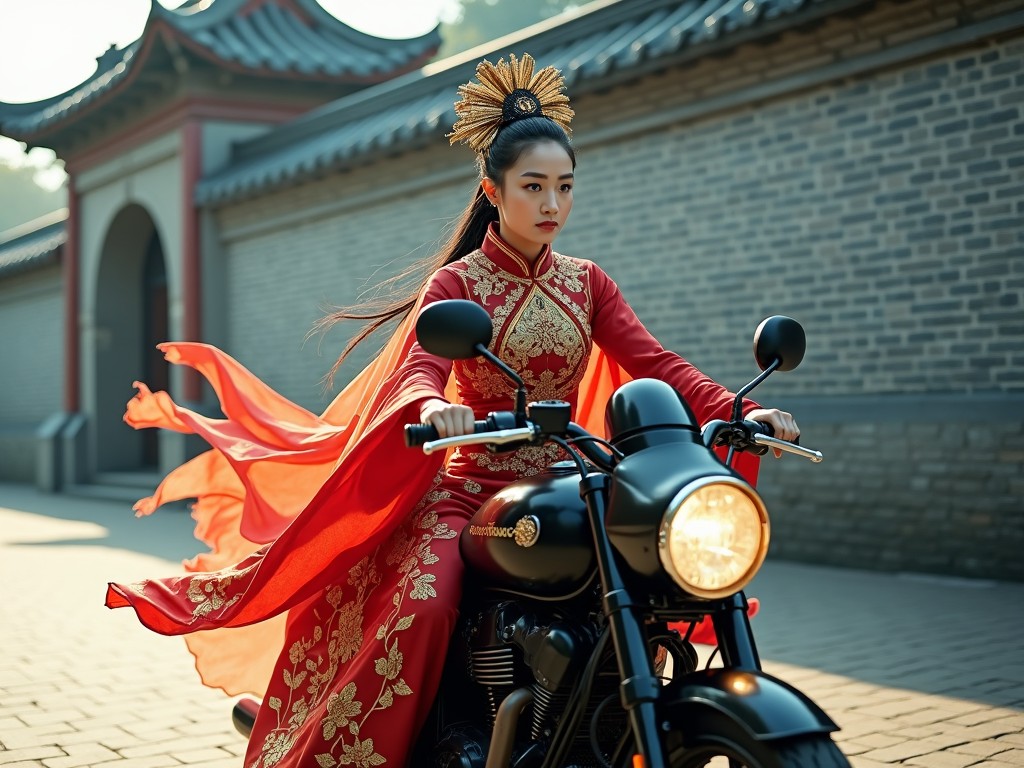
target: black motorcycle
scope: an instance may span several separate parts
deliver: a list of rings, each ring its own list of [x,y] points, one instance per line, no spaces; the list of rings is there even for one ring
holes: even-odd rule
[[[430,425],[407,425],[405,440],[429,453],[459,445],[484,444],[496,451],[546,443],[558,444],[569,458],[544,473],[515,482],[487,500],[460,534],[460,550],[467,567],[466,587],[439,692],[419,740],[414,765],[441,768],[694,768],[707,765],[734,768],[848,768],[849,764],[830,737],[837,725],[803,693],[761,670],[743,591],[764,562],[770,534],[766,508],[756,491],[729,466],[736,450],[764,454],[771,447],[821,461],[820,453],[772,437],[768,426],[741,419],[741,399],[774,371],[795,369],[805,353],[804,331],[795,320],[777,315],[762,322],[755,335],[755,357],[762,373],[737,393],[731,420],[716,420],[699,429],[690,407],[670,385],[646,378],[619,387],[607,406],[608,442],[570,422],[570,404],[558,400],[528,403],[520,377],[488,349],[492,331],[491,317],[473,302],[452,300],[435,303],[422,311],[416,326],[418,341],[428,352],[451,359],[487,358],[517,385],[515,411],[490,413],[470,435],[441,439]],[[710,615],[722,666],[701,666],[691,639],[692,627]],[[243,702],[235,707],[235,724],[247,736],[256,707]],[[713,452],[716,446],[729,446],[725,463]],[[673,627],[681,622],[691,629],[682,635]]]

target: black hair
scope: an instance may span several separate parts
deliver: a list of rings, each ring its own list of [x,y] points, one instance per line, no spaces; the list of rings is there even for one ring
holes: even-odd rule
[[[324,332],[341,320],[369,321],[349,342],[324,379],[330,384],[342,363],[358,344],[391,321],[404,319],[414,306],[419,294],[434,272],[479,248],[491,223],[498,220],[497,209],[491,205],[479,182],[472,199],[457,221],[447,242],[438,252],[413,264],[398,274],[377,286],[377,296],[354,307],[335,309],[319,321],[312,330]],[[499,187],[504,183],[505,174],[529,148],[548,141],[556,143],[566,151],[575,170],[577,154],[565,130],[551,119],[539,115],[516,120],[502,127],[487,151],[478,154],[477,163],[481,177],[491,178]],[[415,290],[405,288],[412,277],[417,277]]]

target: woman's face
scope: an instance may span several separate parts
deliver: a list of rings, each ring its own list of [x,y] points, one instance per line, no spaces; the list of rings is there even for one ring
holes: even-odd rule
[[[536,258],[546,245],[551,244],[564,226],[573,205],[573,168],[571,159],[563,147],[552,141],[544,141],[533,145],[524,151],[515,164],[506,171],[503,183],[499,187],[490,179],[483,179],[484,190],[491,202],[497,203],[501,236],[511,246],[528,258]]]

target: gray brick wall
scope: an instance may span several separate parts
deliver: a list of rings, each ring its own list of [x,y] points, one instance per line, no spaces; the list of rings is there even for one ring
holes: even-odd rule
[[[1024,3],[918,2],[880,3],[865,15],[836,17],[814,28],[785,33],[767,46],[745,46],[725,58],[704,58],[574,102],[580,159],[575,212],[558,250],[598,261],[616,278],[638,313],[660,338],[723,383],[736,387],[754,373],[749,336],[762,317],[778,312],[799,318],[807,328],[810,347],[802,369],[773,379],[757,393],[762,402],[790,402],[818,415],[807,422],[805,440],[830,456],[820,467],[793,460],[766,463],[763,486],[775,517],[774,556],[854,566],[1020,579],[1023,453],[1019,439],[1024,387],[1024,236],[1021,225],[1024,208],[1024,35],[997,25],[981,35],[964,32]],[[285,394],[318,411],[325,402],[316,383],[345,341],[345,331],[329,335],[321,350],[302,339],[324,302],[350,303],[362,289],[432,250],[445,223],[462,209],[472,187],[469,154],[448,148],[440,135],[437,146],[224,209],[217,214],[227,241],[229,350]],[[964,416],[985,396],[1002,404],[979,421]],[[884,419],[870,397],[888,398]]]
[[[19,275],[0,280],[0,480],[33,480],[35,468],[35,448],[34,431],[45,418],[61,409],[63,393],[63,309],[62,284],[59,268],[55,266]]]
[[[388,193],[380,203],[359,204],[359,196],[375,192],[373,179],[381,174],[356,174],[309,185],[224,211],[220,221],[226,233],[238,232],[240,237],[227,245],[228,349],[268,383],[317,413],[333,396],[319,383],[358,326],[341,325],[325,337],[318,335],[306,340],[305,336],[328,306],[351,305],[382,280],[404,269],[411,261],[431,255],[439,245],[442,231],[470,198],[474,181],[469,167],[463,181],[402,195]],[[383,175],[382,188],[399,184],[405,175],[436,173],[452,160],[452,151],[412,159]],[[371,340],[361,347],[346,364],[338,379],[339,387],[359,370],[379,346]],[[355,201],[330,217],[304,220],[302,212],[339,199]],[[245,229],[282,213],[299,216],[297,221],[246,237]]]
[[[1024,580],[1024,504],[1024,438],[1019,421],[976,423],[879,423],[871,421],[805,425],[803,443],[825,450],[827,461],[812,466],[789,460],[764,462],[762,489],[772,514],[772,553],[775,557],[858,567],[932,572],[965,576]]]
[[[598,255],[630,296],[643,295],[636,307],[663,339],[727,382],[742,379],[747,373],[746,331],[767,313],[788,313],[807,324],[812,341],[805,371],[763,391],[825,395],[856,392],[1019,391],[1024,387],[1024,312],[1020,300],[1024,269],[1021,217],[1024,210],[1024,123],[1021,110],[1024,79],[1024,38],[982,48],[962,50],[888,70],[681,123],[656,132],[590,148],[580,128],[583,155],[577,213],[560,245],[566,250]],[[657,77],[648,102],[671,109],[669,81],[690,82],[691,69]],[[578,110],[626,101],[617,91],[580,101]],[[741,71],[770,56],[741,50],[750,62],[727,60],[723,69]],[[685,308],[709,308],[726,285],[733,301],[707,314]],[[696,68],[695,81],[704,83],[707,64]]]

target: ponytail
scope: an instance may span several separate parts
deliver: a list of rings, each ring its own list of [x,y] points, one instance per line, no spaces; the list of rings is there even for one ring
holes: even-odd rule
[[[420,293],[432,275],[440,269],[479,248],[491,222],[498,220],[497,210],[491,204],[478,183],[475,195],[458,220],[450,238],[438,253],[414,263],[396,275],[382,282],[377,288],[385,295],[370,299],[353,308],[337,308],[318,321],[307,336],[326,332],[339,322],[346,320],[362,321],[366,323],[349,342],[324,378],[325,386],[330,387],[343,362],[356,347],[375,332],[392,321],[402,321],[412,309]],[[418,286],[412,291],[403,288],[414,277]]]
[[[324,379],[324,383],[329,387],[344,360],[361,342],[390,322],[404,319],[414,306],[420,293],[435,272],[479,248],[491,223],[498,221],[498,214],[478,184],[473,198],[460,217],[449,240],[437,254],[417,262],[377,286],[385,292],[382,297],[370,299],[354,308],[337,308],[316,323],[309,334],[324,333],[342,320],[356,320],[367,323],[348,343]],[[492,179],[500,186],[506,172],[528,148],[538,143],[553,141],[565,149],[575,169],[576,161],[575,151],[564,129],[547,117],[535,116],[515,120],[501,128],[491,145],[477,157],[480,176]],[[410,279],[415,279],[417,286],[412,292],[404,287]]]

